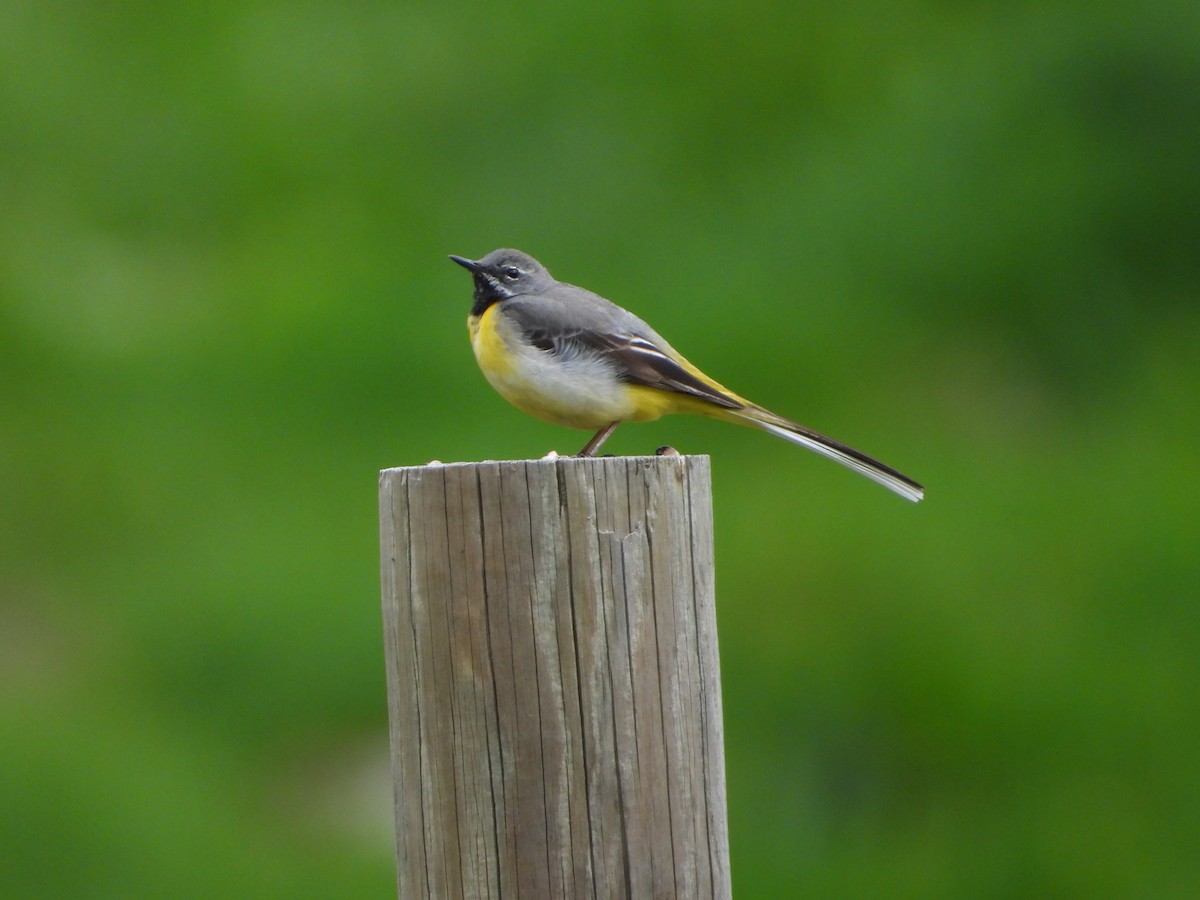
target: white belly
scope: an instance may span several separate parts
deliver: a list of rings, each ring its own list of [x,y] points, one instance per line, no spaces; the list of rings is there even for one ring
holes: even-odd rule
[[[535,348],[527,348],[518,354],[506,371],[485,371],[488,380],[498,392],[519,409],[546,421],[565,426],[583,429],[597,429],[615,421],[623,421],[632,417],[635,410],[627,386],[617,380],[608,365],[597,359],[585,357],[568,360],[557,358]]]

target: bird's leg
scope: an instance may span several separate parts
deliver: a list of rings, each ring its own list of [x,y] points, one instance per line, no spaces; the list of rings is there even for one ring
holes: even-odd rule
[[[600,429],[587,443],[577,455],[579,457],[593,457],[601,446],[618,426],[619,422],[614,421]]]

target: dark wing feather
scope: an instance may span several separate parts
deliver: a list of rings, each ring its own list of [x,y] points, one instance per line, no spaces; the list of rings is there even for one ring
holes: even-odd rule
[[[591,357],[606,360],[620,378],[626,382],[692,396],[724,408],[741,409],[743,404],[701,380],[674,359],[667,343],[645,322],[600,296],[573,285],[559,282],[535,296],[516,297],[503,303],[503,312],[534,346],[545,352],[556,354],[565,359]]]
[[[586,330],[551,330],[544,327],[526,330],[526,337],[539,349],[567,358],[588,355],[607,359],[622,381],[694,396],[724,408],[741,409],[743,405],[695,376],[646,338],[630,334],[618,334]]]

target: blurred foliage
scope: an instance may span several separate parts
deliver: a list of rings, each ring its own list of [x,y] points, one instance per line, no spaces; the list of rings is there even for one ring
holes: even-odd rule
[[[1200,430],[1200,19],[1194,3],[821,4],[365,2],[49,3],[0,7],[0,824],[0,896],[389,897],[394,891],[376,552],[375,471],[384,466],[572,451],[585,437],[523,418],[487,389],[465,345],[469,282],[444,256],[514,245],[645,316],[707,370],[749,396],[878,455],[929,485],[918,508],[785,443],[706,421],[672,420],[618,430],[609,449],[642,454],[663,443],[713,456],[734,882],[739,897],[1191,897],[1200,895],[1200,639],[1196,451]]]

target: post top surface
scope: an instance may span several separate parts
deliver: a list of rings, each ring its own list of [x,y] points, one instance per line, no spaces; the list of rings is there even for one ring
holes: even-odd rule
[[[566,466],[585,466],[639,463],[649,467],[653,465],[668,466],[696,462],[709,463],[708,454],[676,454],[671,455],[617,456],[594,457],[550,456],[536,459],[492,460],[443,462],[437,460],[421,465],[387,467],[380,470],[380,478],[390,473],[422,471],[442,469],[525,465],[552,467],[561,465]]]

